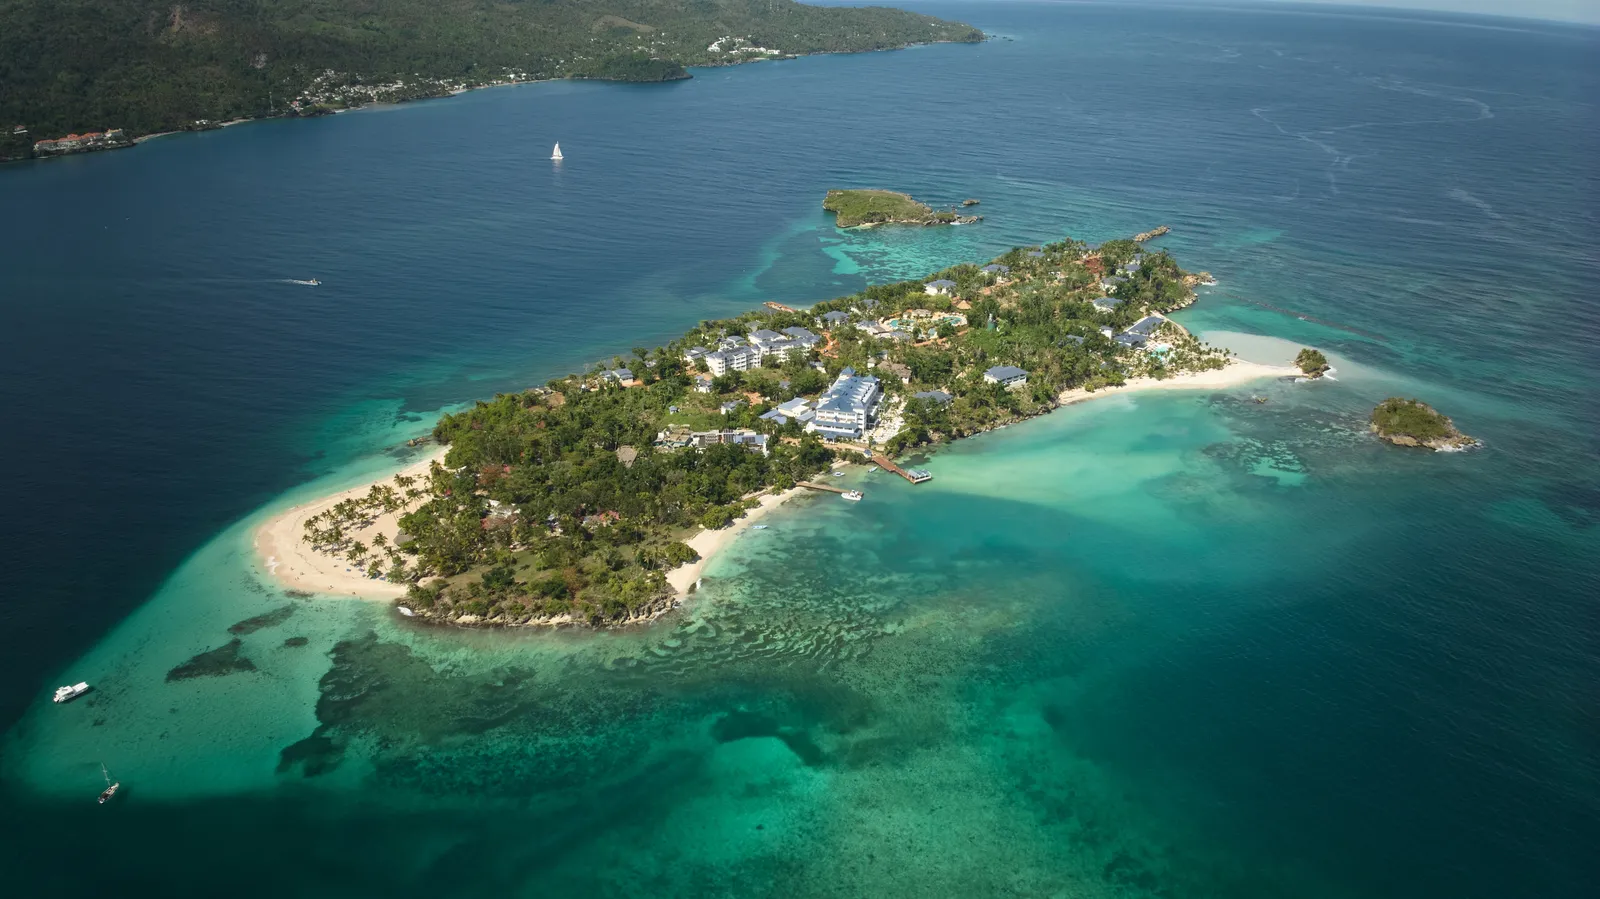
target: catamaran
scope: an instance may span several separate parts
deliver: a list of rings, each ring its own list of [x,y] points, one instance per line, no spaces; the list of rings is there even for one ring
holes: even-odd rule
[[[88,682],[81,682],[75,685],[59,687],[55,692],[54,697],[54,702],[59,703],[63,703],[68,702],[88,692],[90,688]]]
[[[558,142],[556,141],[551,158],[552,160],[557,161],[564,159],[563,155]]]
[[[120,787],[120,782],[112,782],[106,769],[102,762],[102,770],[107,786],[105,790],[100,793],[98,800],[98,804],[104,804],[114,796]]]

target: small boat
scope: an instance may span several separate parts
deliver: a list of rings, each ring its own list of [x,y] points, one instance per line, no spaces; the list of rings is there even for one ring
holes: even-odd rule
[[[831,473],[833,477],[844,477],[845,473],[842,471],[835,471]]]
[[[558,142],[554,146],[553,152],[551,158],[554,161],[560,161],[564,159],[563,155]]]
[[[870,473],[878,471],[878,466],[874,465],[870,467],[866,470]]]
[[[760,524],[755,525],[751,525],[753,530],[763,530],[768,528],[768,525]]]
[[[397,608],[400,614],[406,617],[415,617],[415,612],[411,609],[404,606],[398,606]]]
[[[55,703],[63,703],[68,702],[86,693],[91,689],[87,682],[81,682],[74,685],[60,687],[55,691],[53,699]]]
[[[112,798],[116,794],[120,787],[120,782],[112,782],[106,769],[102,762],[102,768],[103,776],[107,785],[106,789],[99,794],[98,803],[103,805]]]
[[[859,491],[851,490],[843,493],[842,498],[848,501],[857,502],[861,501],[863,498],[863,494]]]

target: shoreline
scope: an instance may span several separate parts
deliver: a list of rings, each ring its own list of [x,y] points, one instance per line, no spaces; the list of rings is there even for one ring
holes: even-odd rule
[[[564,81],[597,81],[620,84],[646,84],[690,80],[694,77],[691,71],[686,77],[662,82],[642,82],[578,76],[563,76],[544,78],[532,78],[474,85],[447,90],[441,93],[427,94],[387,101],[376,101],[353,106],[344,106],[323,114],[340,114],[376,106],[395,106],[419,101],[445,99],[480,90]],[[817,56],[896,51],[942,44],[983,43],[989,39],[987,34],[978,41],[937,40],[912,42],[902,46],[855,50],[827,50],[789,54],[777,58],[760,57],[719,62],[684,65],[683,70],[728,68],[759,62],[777,62]],[[285,119],[318,118],[322,115],[301,115],[292,111],[262,116],[242,118],[217,123],[215,128],[181,128],[131,137],[129,145],[114,147],[98,147],[74,153],[19,157],[0,161],[9,162],[31,161],[52,158],[59,155],[79,155],[111,149],[130,149],[155,138],[214,130],[251,122]]]
[[[1057,398],[1059,406],[1067,406],[1108,395],[1143,392],[1152,390],[1225,389],[1242,386],[1255,380],[1302,376],[1298,368],[1287,364],[1279,366],[1247,361],[1233,356],[1223,369],[1185,373],[1162,379],[1143,377],[1130,379],[1123,385],[1102,387],[1092,391],[1080,388],[1063,391]]]
[[[259,567],[267,577],[285,587],[325,595],[346,595],[370,599],[396,599],[406,595],[407,587],[369,578],[351,563],[312,548],[304,539],[304,521],[345,500],[365,495],[373,485],[391,482],[398,475],[425,475],[433,462],[442,458],[445,451],[441,448],[424,459],[365,483],[297,505],[274,516],[257,528],[252,541]],[[392,541],[401,512],[379,515],[372,524],[355,532],[355,536],[368,542],[372,534],[382,532]]]
[[[258,527],[253,542],[263,575],[285,587],[330,596],[346,596],[369,600],[398,600],[407,594],[404,586],[368,578],[348,562],[311,548],[303,539],[303,522],[344,500],[365,494],[373,485],[390,482],[396,475],[425,473],[433,461],[442,458],[446,448],[440,448],[427,458],[366,483],[289,508]],[[713,560],[772,511],[807,490],[797,486],[779,493],[760,493],[757,506],[719,530],[702,529],[685,541],[700,557],[666,573],[673,595],[648,614],[621,623],[628,624],[653,621],[688,598]],[[1060,393],[1057,408],[1113,395],[1164,390],[1217,390],[1234,388],[1258,380],[1296,376],[1301,373],[1291,365],[1271,365],[1232,358],[1224,369],[1186,373],[1163,379],[1136,378],[1123,385],[1104,387],[1093,391],[1077,388]],[[391,539],[398,528],[399,512],[380,516],[356,534],[369,542],[372,534],[382,532]],[[527,626],[557,626],[574,623],[568,616],[532,622]],[[447,623],[470,626],[476,622],[462,621]]]
[[[680,597],[688,597],[709,563],[743,533],[774,509],[806,490],[797,486],[778,494],[766,493],[760,495],[757,507],[746,512],[743,517],[736,519],[724,528],[714,530],[702,529],[692,537],[684,542],[701,557],[696,561],[687,563],[667,573],[667,581]]]

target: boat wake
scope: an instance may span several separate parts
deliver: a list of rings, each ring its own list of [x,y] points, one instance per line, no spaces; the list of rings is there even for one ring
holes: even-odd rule
[[[317,286],[321,284],[320,280],[314,278],[310,279],[279,279],[277,283],[291,284],[305,286]]]

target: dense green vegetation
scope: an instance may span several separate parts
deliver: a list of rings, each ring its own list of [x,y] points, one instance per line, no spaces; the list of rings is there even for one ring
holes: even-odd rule
[[[448,4],[422,0],[236,0],[0,0],[0,155],[42,138],[120,127],[134,135],[191,127],[192,123],[289,113],[296,97],[307,107],[437,95],[454,88],[509,79],[584,77],[654,81],[683,76],[682,66],[726,64],[773,56],[753,49],[779,50],[779,55],[884,49],[922,42],[982,40],[982,33],[968,26],[892,9],[815,7],[784,0],[457,0]],[[26,137],[11,134],[17,124],[28,129]]]
[[[857,454],[872,447],[896,454],[917,446],[952,439],[1053,409],[1063,390],[1121,384],[1126,378],[1222,367],[1226,357],[1165,320],[1152,332],[1159,349],[1126,347],[1104,336],[1101,329],[1123,330],[1153,311],[1166,311],[1189,302],[1184,274],[1166,253],[1144,254],[1122,289],[1126,299],[1115,311],[1099,311],[1089,301],[1101,293],[1090,265],[1099,255],[1071,239],[1039,248],[1018,248],[994,260],[1010,271],[995,273],[967,263],[934,274],[957,285],[948,295],[929,295],[922,280],[881,285],[798,312],[762,310],[702,324],[664,348],[637,348],[606,366],[630,368],[636,381],[627,387],[594,371],[486,402],[440,420],[433,435],[449,452],[424,477],[399,476],[306,522],[310,542],[394,583],[411,583],[408,604],[426,618],[511,624],[569,616],[592,624],[622,620],[665,609],[672,600],[665,573],[695,557],[683,540],[700,528],[720,528],[743,514],[762,491],[788,488],[822,470],[838,453]],[[886,396],[876,418],[903,424],[877,434],[877,445],[825,444],[794,420],[780,424],[760,417],[784,400],[815,397],[847,367],[879,376]],[[822,331],[824,341],[803,354],[764,358],[760,367],[717,377],[701,392],[684,351],[762,329],[797,327]],[[737,445],[684,446],[682,435],[731,428],[765,433],[770,455]],[[351,534],[382,514],[398,514],[403,537],[362,545]],[[1027,386],[1011,389],[984,380],[984,371],[998,365],[1018,365],[1028,372]],[[891,320],[912,340],[873,336]],[[1130,261],[1138,249],[1115,246]],[[848,318],[823,324],[830,311]]]
[[[1378,405],[1371,414],[1370,422],[1373,431],[1387,440],[1409,445],[1408,441],[1423,445],[1452,444],[1472,440],[1463,436],[1450,419],[1419,400],[1391,397]]]
[[[1304,348],[1299,351],[1294,361],[1303,373],[1313,378],[1321,376],[1329,370],[1330,365],[1325,355],[1319,351],[1311,348]]]
[[[958,216],[952,212],[936,213],[929,207],[915,200],[907,194],[884,190],[866,189],[834,189],[827,192],[822,205],[825,210],[835,213],[837,227],[854,227],[866,224],[899,223],[931,224],[954,222]]]

